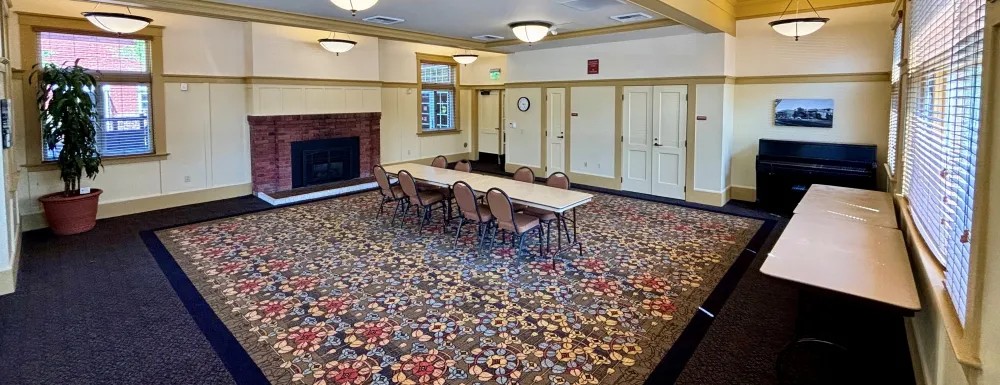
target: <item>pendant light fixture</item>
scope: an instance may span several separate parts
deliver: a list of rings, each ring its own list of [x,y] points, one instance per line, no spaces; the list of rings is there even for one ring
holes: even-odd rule
[[[352,12],[352,16],[355,16],[357,11],[362,11],[366,10],[370,8],[376,4],[378,0],[331,0],[332,3],[338,7]]]
[[[799,7],[800,0],[790,0],[788,4],[778,20],[770,22],[769,25],[778,33],[785,36],[794,37],[797,42],[800,36],[805,36],[816,32],[831,19],[819,17],[818,13],[812,5],[810,0],[806,0],[815,17],[798,17]],[[793,1],[796,2],[795,18],[783,19],[785,13],[791,5]]]
[[[509,26],[516,37],[520,40],[530,44],[542,40],[549,32],[553,25],[552,23],[540,21],[526,21],[522,22],[517,22],[509,24]]]
[[[336,53],[338,57],[340,53],[344,53],[350,51],[358,43],[350,38],[349,34],[347,39],[340,39],[336,38],[336,33],[331,33],[330,37],[318,40],[321,46],[328,51]]]
[[[456,54],[452,56],[455,61],[461,64],[466,65],[470,64],[474,62],[478,59],[478,55],[474,54],[467,50],[466,53]]]
[[[148,26],[153,20],[150,18],[131,14],[130,8],[126,7],[128,14],[108,12],[95,12],[98,6],[95,6],[94,11],[81,13],[83,16],[94,25],[106,31],[121,34],[127,34],[137,32]]]

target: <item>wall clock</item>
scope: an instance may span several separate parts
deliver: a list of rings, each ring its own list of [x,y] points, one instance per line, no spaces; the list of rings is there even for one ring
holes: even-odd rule
[[[530,102],[528,98],[526,97],[520,97],[517,102],[517,106],[520,111],[525,112],[530,108]]]

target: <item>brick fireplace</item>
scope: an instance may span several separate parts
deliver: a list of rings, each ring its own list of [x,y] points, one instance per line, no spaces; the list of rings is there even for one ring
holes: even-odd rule
[[[347,113],[341,114],[290,115],[286,116],[248,116],[251,135],[251,159],[253,192],[269,194],[293,189],[293,160],[292,143],[326,139],[347,138],[358,138],[360,154],[358,165],[360,178],[370,177],[373,166],[380,161],[380,113]]]

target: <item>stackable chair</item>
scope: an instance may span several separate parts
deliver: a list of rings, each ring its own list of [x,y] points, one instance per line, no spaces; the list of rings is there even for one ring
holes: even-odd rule
[[[407,198],[403,209],[402,218],[404,219],[410,207],[417,206],[417,215],[419,219],[419,231],[422,232],[423,225],[430,221],[432,210],[435,205],[440,205],[442,212],[442,219],[443,231],[447,231],[447,226],[448,216],[446,212],[446,208],[444,196],[439,191],[421,191],[417,189],[416,184],[411,174],[405,170],[401,170],[398,174],[398,179],[401,187]],[[405,222],[401,219],[401,226]]]

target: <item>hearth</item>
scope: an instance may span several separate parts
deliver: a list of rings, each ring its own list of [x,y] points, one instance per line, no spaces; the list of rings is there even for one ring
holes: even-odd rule
[[[297,188],[353,179],[360,177],[360,137],[348,137],[344,138],[324,139],[299,141],[291,143],[292,188]]]

